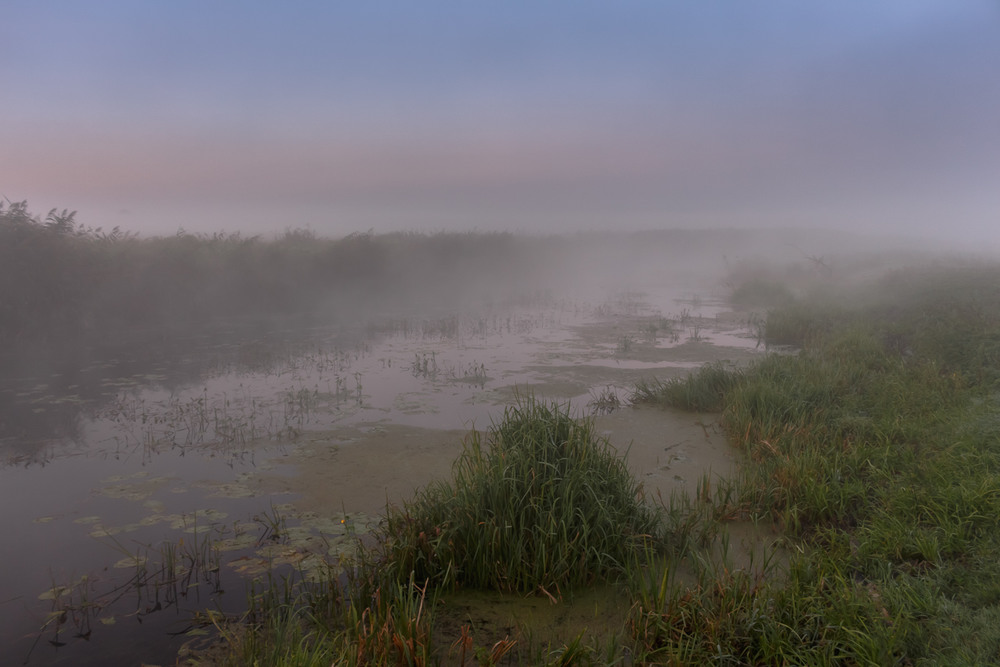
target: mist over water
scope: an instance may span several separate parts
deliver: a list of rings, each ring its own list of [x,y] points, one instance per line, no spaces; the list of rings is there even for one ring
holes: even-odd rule
[[[246,601],[237,592],[270,561],[311,567],[348,550],[354,535],[368,531],[387,501],[402,502],[419,486],[446,474],[468,428],[488,424],[524,391],[575,405],[581,413],[618,408],[634,384],[649,377],[678,377],[708,361],[743,363],[763,353],[759,313],[737,313],[729,300],[738,284],[787,285],[795,293],[854,284],[914,263],[929,266],[972,261],[907,239],[783,230],[687,230],[535,236],[505,233],[353,234],[336,240],[294,230],[274,239],[228,234],[140,238],[123,231],[90,230],[65,211],[40,219],[19,204],[0,209],[0,278],[9,289],[0,313],[0,502],[4,532],[1,612],[4,644],[15,648],[0,664],[103,663],[112,644],[128,658],[168,661],[191,636],[193,615],[213,604],[237,615]],[[180,580],[158,565],[177,544],[197,545],[199,534],[228,546]],[[652,489],[694,483],[693,473],[663,475],[656,452],[638,449],[636,471]],[[278,508],[294,527],[294,540],[271,544],[268,519]],[[704,449],[717,458],[703,465],[730,465],[724,449]]]
[[[349,552],[385,507],[446,474],[468,428],[485,426],[524,391],[574,405],[580,414],[618,411],[636,381],[680,376],[707,362],[744,365],[764,354],[768,307],[816,295],[865,301],[858,284],[897,290],[914,274],[895,271],[976,270],[1000,258],[1000,12],[994,2],[775,4],[764,7],[641,3],[369,4],[255,8],[181,1],[167,8],[112,0],[95,5],[26,3],[6,8],[0,32],[7,94],[0,100],[0,543],[0,665],[171,663],[182,645],[210,627],[199,613],[213,607],[236,617],[246,605],[243,587],[270,564],[308,574]],[[637,438],[635,473],[650,490],[692,489],[699,471],[734,463],[720,432],[712,443],[705,425],[626,417],[619,411],[603,425],[612,436]],[[685,434],[666,444],[662,430]]]

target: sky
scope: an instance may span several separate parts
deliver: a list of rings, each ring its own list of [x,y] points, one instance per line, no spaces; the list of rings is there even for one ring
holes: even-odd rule
[[[301,227],[336,236],[358,231],[504,230],[547,234],[602,229],[805,227],[920,236],[1000,245],[1000,0],[800,0],[608,1],[572,0],[301,2],[12,0],[4,3],[0,39],[0,194],[43,215],[52,207],[73,209],[82,224],[152,235],[222,231],[266,234]]]

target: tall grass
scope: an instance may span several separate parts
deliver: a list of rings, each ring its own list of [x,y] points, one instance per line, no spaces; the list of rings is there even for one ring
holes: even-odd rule
[[[174,236],[143,238],[117,229],[107,232],[78,224],[74,212],[52,210],[44,220],[30,213],[25,202],[0,203],[0,281],[5,297],[0,302],[0,355],[10,362],[31,351],[43,357],[59,350],[80,351],[92,346],[116,350],[116,344],[159,342],[177,333],[199,334],[236,326],[268,324],[277,321],[303,324],[337,322],[373,312],[425,302],[430,295],[452,303],[470,296],[500,299],[537,287],[532,278],[544,264],[541,250],[509,234],[354,234],[338,239],[321,238],[307,230],[289,230],[272,240],[238,234],[189,234],[181,230]],[[498,283],[511,289],[498,294]]]
[[[648,659],[670,663],[730,662],[736,664],[994,664],[1000,661],[1000,633],[992,623],[1000,613],[1000,527],[995,520],[1000,512],[1000,408],[996,401],[995,341],[1000,333],[1000,268],[977,267],[895,274],[839,303],[845,315],[834,318],[815,304],[797,303],[769,314],[780,321],[791,309],[809,332],[797,354],[774,354],[721,380],[713,368],[645,392],[646,399],[688,409],[702,409],[706,403],[688,400],[691,395],[721,396],[721,420],[733,442],[748,455],[729,501],[734,514],[773,524],[788,537],[791,556],[783,573],[760,580],[711,562],[698,570],[697,583],[649,583],[639,588],[635,625]]]
[[[566,405],[546,404],[526,396],[507,408],[501,421],[490,428],[484,444],[481,433],[473,430],[453,468],[453,481],[432,483],[402,508],[390,508],[383,527],[378,569],[394,579],[411,572],[438,585],[524,592],[541,589],[557,594],[561,587],[581,586],[622,571],[635,547],[655,530],[656,518],[650,507],[643,503],[638,485],[608,440],[597,435],[591,420],[572,418]]]
[[[434,645],[433,616],[441,596],[458,587],[542,595],[553,601],[588,583],[623,579],[656,543],[659,520],[616,450],[596,433],[592,420],[573,418],[568,405],[546,404],[528,396],[519,398],[484,435],[472,430],[448,480],[429,485],[402,507],[391,507],[345,580],[331,579],[311,588],[308,599],[273,581],[252,594],[249,613],[235,623],[216,617],[216,624],[226,645],[224,664],[251,664],[420,665],[469,661],[488,666],[510,660],[549,664],[603,664],[619,656],[619,645],[613,641],[602,644],[582,635],[563,645],[516,648],[518,637],[507,637],[490,645],[477,645],[467,627],[459,636]]]
[[[662,404],[694,412],[712,412],[721,410],[726,393],[738,382],[740,375],[739,370],[722,362],[714,362],[702,366],[697,372],[684,377],[663,381],[656,379],[642,379],[637,382],[630,397],[630,402],[644,404]]]

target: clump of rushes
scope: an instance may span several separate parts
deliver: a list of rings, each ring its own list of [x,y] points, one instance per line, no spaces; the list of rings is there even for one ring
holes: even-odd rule
[[[234,624],[215,614],[212,618],[226,647],[220,665],[430,665],[445,660],[446,645],[433,645],[434,609],[443,590],[459,586],[507,592],[540,593],[554,599],[573,587],[618,577],[654,552],[660,542],[652,536],[659,526],[656,511],[643,501],[639,486],[616,451],[605,438],[598,436],[591,420],[572,418],[568,405],[546,404],[531,397],[519,397],[485,435],[472,431],[453,469],[453,479],[429,485],[402,507],[390,506],[379,528],[369,538],[345,578],[337,579],[333,569],[328,580],[294,590],[270,579],[260,595],[252,592],[250,612]],[[546,658],[540,653],[527,659],[546,664],[605,664],[601,656],[617,653],[617,643],[601,648],[583,644],[581,635]],[[527,658],[508,655],[518,640],[507,637],[486,648],[476,647],[467,627],[451,648],[463,653],[474,650],[478,664],[491,665]]]
[[[713,412],[722,410],[725,393],[736,384],[740,377],[740,371],[732,366],[719,361],[702,366],[697,373],[690,374],[682,378],[675,378],[664,381],[653,379],[638,381],[629,399],[632,403],[647,404],[660,404],[695,412]]]
[[[608,440],[597,435],[591,420],[572,418],[568,406],[546,404],[529,396],[508,407],[501,422],[490,427],[484,444],[481,433],[472,431],[453,469],[453,481],[433,483],[402,508],[390,508],[383,522],[377,556],[379,576],[400,581],[413,573],[417,581],[430,581],[438,587],[461,586],[502,591],[541,591],[555,593],[561,588],[587,584],[622,571],[638,546],[656,529],[656,513],[643,502],[638,484]]]

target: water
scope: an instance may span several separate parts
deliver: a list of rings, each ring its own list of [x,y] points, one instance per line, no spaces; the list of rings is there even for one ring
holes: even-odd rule
[[[207,607],[237,613],[245,601],[245,582],[271,562],[289,563],[305,571],[350,550],[352,538],[377,520],[378,503],[401,500],[432,476],[443,474],[460,441],[449,432],[487,425],[520,390],[569,401],[583,411],[600,391],[625,394],[636,378],[676,376],[720,355],[738,360],[753,355],[756,341],[725,315],[722,304],[689,295],[643,295],[614,294],[594,302],[550,299],[513,307],[389,316],[351,327],[280,330],[174,342],[170,350],[136,350],[117,358],[55,369],[35,377],[8,378],[0,389],[0,520],[5,536],[0,542],[0,664],[107,664],[117,662],[173,663],[180,647],[205,631],[195,615]],[[349,484],[318,503],[308,504],[308,461],[324,459],[335,465],[364,464],[364,478],[350,481],[377,489],[370,499]],[[424,468],[417,461],[435,437],[445,443]],[[164,568],[170,554],[186,567]],[[365,449],[346,452],[353,442],[364,442]],[[278,515],[286,519],[273,540]],[[387,455],[400,459],[377,465]]]

